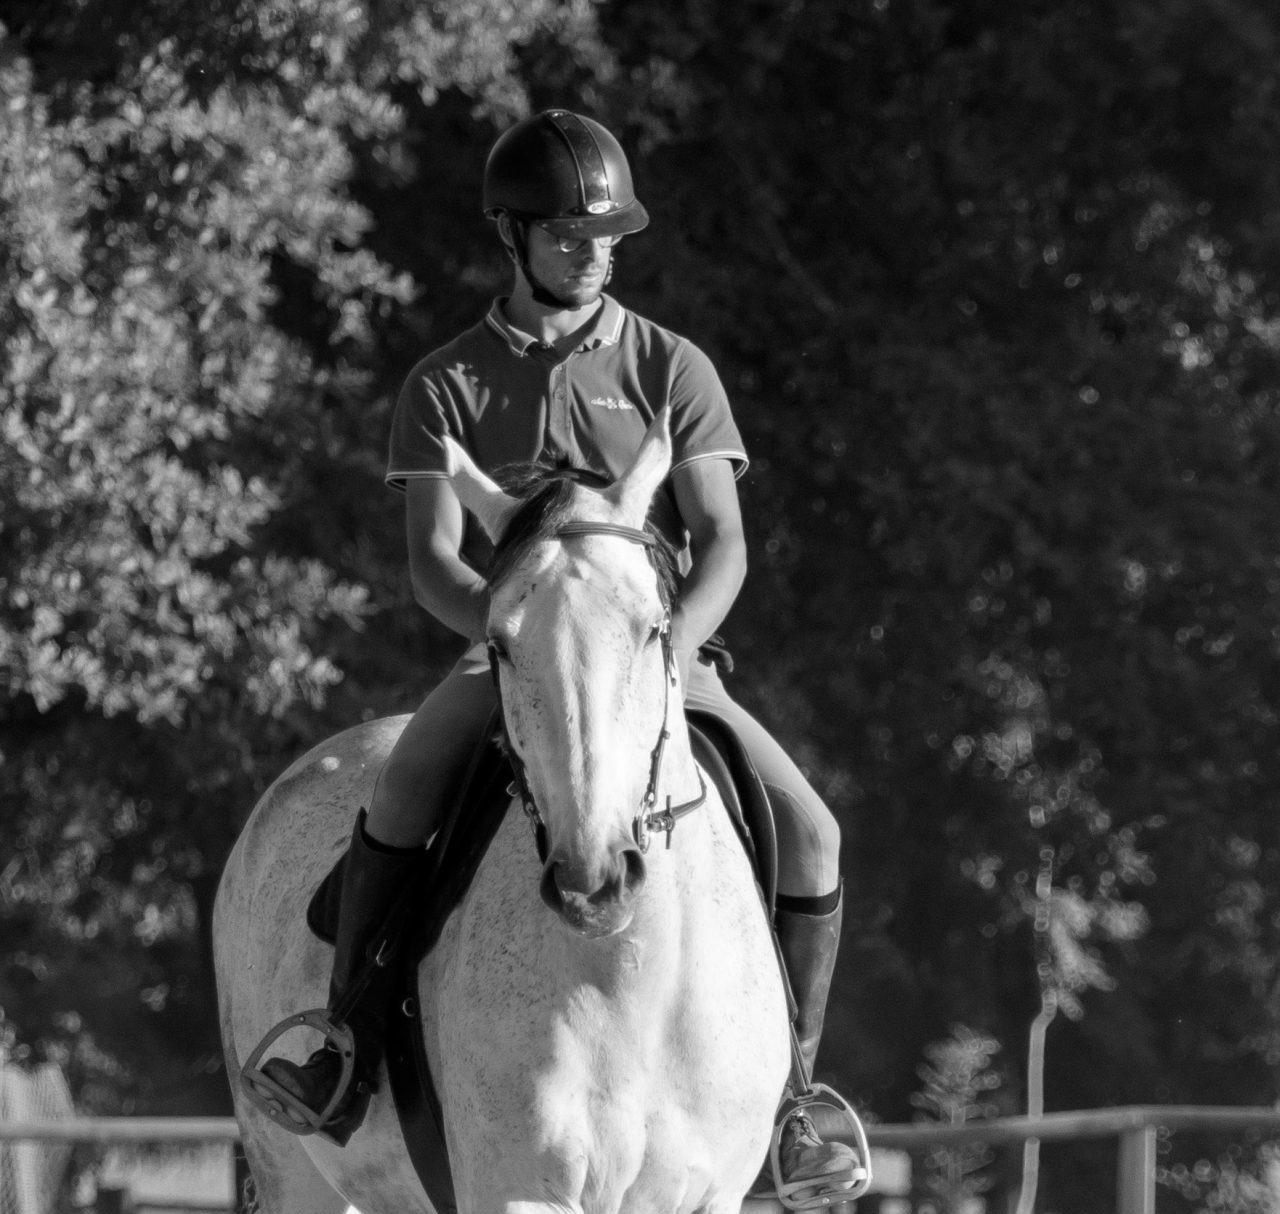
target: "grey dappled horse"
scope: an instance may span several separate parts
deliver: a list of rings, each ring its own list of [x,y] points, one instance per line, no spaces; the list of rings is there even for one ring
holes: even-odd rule
[[[506,729],[543,828],[544,863],[517,798],[438,943],[420,969],[418,1003],[429,1060],[441,1094],[460,1214],[678,1214],[737,1214],[766,1153],[790,1059],[781,975],[748,861],[711,782],[703,780],[691,754],[667,639],[668,611],[641,531],[650,502],[670,466],[666,414],[654,421],[629,472],[604,491],[573,485],[558,529],[529,542],[492,588],[488,637],[497,657]],[[257,1042],[284,1017],[324,1003],[331,953],[304,925],[305,902],[348,840],[355,810],[368,802],[378,770],[407,717],[358,725],[312,749],[277,779],[256,807],[226,866],[215,911],[215,950],[225,1051],[232,1077]],[[280,1129],[236,1091],[237,1111],[263,1214],[338,1214],[347,1200],[365,1214],[432,1210],[409,1162],[384,1076],[365,1123],[345,1148]],[[452,476],[459,498],[493,537],[502,534],[517,505],[453,447]],[[690,807],[665,838],[660,811],[669,804]],[[301,1039],[291,1048],[301,1058],[317,1043]]]

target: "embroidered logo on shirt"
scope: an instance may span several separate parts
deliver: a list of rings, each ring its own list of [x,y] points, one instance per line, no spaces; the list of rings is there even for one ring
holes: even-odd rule
[[[590,405],[607,409],[612,411],[623,410],[633,410],[634,406],[629,402],[622,399],[610,397],[597,397],[590,400]]]

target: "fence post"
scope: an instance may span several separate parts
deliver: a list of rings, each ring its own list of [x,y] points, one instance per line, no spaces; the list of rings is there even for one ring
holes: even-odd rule
[[[1122,1130],[1119,1136],[1117,1214],[1155,1214],[1154,1181],[1156,1158],[1157,1130],[1154,1125],[1143,1125]]]

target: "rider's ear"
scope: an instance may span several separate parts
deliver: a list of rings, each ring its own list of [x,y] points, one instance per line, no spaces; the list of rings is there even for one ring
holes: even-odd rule
[[[651,423],[631,465],[605,493],[628,517],[633,526],[641,526],[647,514],[652,498],[669,472],[672,455],[672,447],[669,430],[670,406],[664,406]]]
[[[444,439],[447,461],[447,470],[454,490],[463,506],[475,516],[493,543],[501,538],[510,519],[520,504],[518,500],[505,493],[493,480],[478,467],[464,449],[447,435]]]
[[[508,213],[502,212],[497,217],[497,228],[499,236],[509,259],[518,265],[520,260],[517,245],[517,238],[513,228],[513,221]]]

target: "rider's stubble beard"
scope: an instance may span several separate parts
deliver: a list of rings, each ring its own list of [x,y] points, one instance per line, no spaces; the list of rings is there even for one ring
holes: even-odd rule
[[[517,269],[529,284],[534,299],[545,306],[557,306],[566,310],[576,311],[593,306],[598,300],[611,279],[613,271],[613,249],[605,249],[588,257],[571,260],[558,275],[548,275],[534,268],[532,255],[527,253],[525,263],[521,263],[514,249],[508,244],[508,252]],[[579,277],[593,266],[599,271],[585,278]]]

